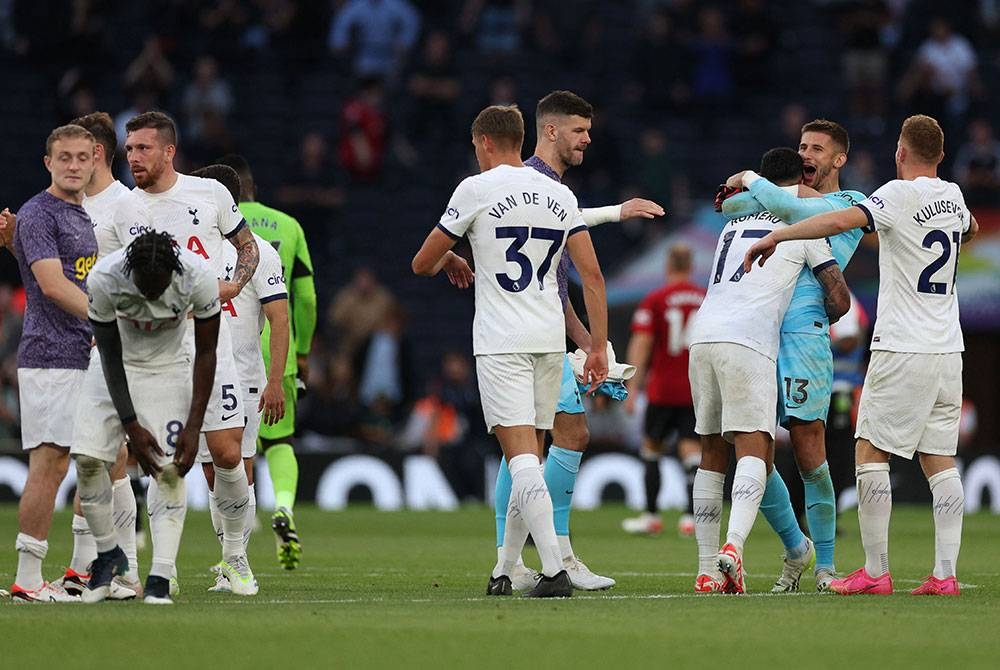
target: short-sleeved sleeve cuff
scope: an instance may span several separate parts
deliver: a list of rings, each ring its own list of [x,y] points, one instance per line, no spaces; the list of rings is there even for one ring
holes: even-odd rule
[[[876,228],[873,216],[869,209],[865,205],[861,204],[854,205],[861,210],[865,214],[868,224],[862,228],[864,233],[872,233],[876,232]]]

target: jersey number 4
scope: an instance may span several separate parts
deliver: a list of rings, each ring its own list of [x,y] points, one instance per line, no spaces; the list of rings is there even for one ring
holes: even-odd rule
[[[961,241],[961,234],[953,230],[951,240],[943,230],[930,230],[924,238],[922,244],[924,248],[931,249],[936,243],[941,245],[941,255],[924,268],[918,279],[917,286],[917,291],[921,293],[939,294],[954,293],[955,279],[957,274],[958,258]],[[931,281],[931,277],[939,270],[946,265],[951,257],[952,249],[952,243],[954,243],[956,257],[950,290],[947,282],[937,282]]]
[[[500,287],[509,292],[517,293],[527,289],[532,275],[532,269],[531,259],[520,251],[529,239],[548,240],[550,244],[547,254],[537,270],[537,278],[540,290],[544,289],[543,280],[550,268],[555,254],[561,245],[565,234],[565,230],[536,227],[516,226],[495,228],[496,239],[513,239],[507,250],[505,255],[507,262],[516,264],[521,272],[515,279],[506,274],[496,273],[496,278]]]
[[[723,244],[716,267],[713,279],[713,284],[721,283],[726,261],[732,243],[736,236],[737,231],[728,231],[723,237]],[[749,238],[759,239],[766,236],[770,231],[757,229],[745,229],[740,234],[740,239]],[[745,274],[743,268],[742,256],[739,260],[739,266],[729,280],[733,282],[739,282]]]

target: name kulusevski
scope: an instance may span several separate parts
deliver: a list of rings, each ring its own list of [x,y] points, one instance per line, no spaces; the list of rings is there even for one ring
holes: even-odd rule
[[[965,219],[965,214],[963,206],[951,200],[938,200],[923,207],[913,216],[913,220],[919,225],[923,225],[936,216],[948,214],[953,214],[957,216],[959,220],[964,223]]]

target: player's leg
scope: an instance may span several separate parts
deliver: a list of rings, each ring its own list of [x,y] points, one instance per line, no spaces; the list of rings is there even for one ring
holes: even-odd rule
[[[688,537],[694,535],[694,507],[693,497],[694,479],[701,462],[702,449],[699,437],[695,431],[695,420],[693,409],[689,407],[673,407],[672,412],[673,419],[672,424],[675,428],[677,436],[677,456],[681,463],[685,476],[687,499],[687,506],[678,523],[678,531],[681,536]]]
[[[583,590],[603,590],[616,585],[614,579],[596,574],[575,554],[570,537],[569,520],[572,496],[583,453],[589,441],[589,431],[587,427],[586,415],[582,412],[572,413],[557,411],[551,433],[554,438],[544,465],[543,475],[552,498],[555,530],[564,566],[574,587]],[[559,407],[563,407],[564,389],[561,393]],[[570,374],[573,388],[578,393],[575,380]]]
[[[505,542],[491,578],[488,593],[495,595],[510,592],[509,574],[516,564],[521,548],[512,541],[516,539],[523,543],[522,528],[517,525],[522,522],[531,534],[542,562],[542,577],[529,596],[567,596],[572,594],[572,585],[564,568],[553,522],[552,502],[543,475],[539,455],[539,431],[552,429],[564,356],[560,354],[477,356],[477,367],[487,424],[497,435],[511,474],[512,490],[508,513]]]
[[[128,560],[128,571],[117,580],[122,585],[141,594],[142,584],[138,569],[137,554],[136,529],[137,503],[132,483],[127,471],[128,449],[123,442],[119,448],[116,460],[110,471],[112,482],[112,504],[117,540]]]
[[[89,580],[89,566],[97,558],[97,551],[92,532],[81,508],[79,493],[79,486],[74,496],[73,503],[74,513],[71,524],[73,547],[70,562],[60,582],[63,588],[72,595],[80,595]]]
[[[937,388],[936,369],[918,355],[877,350],[872,353],[859,406],[856,449],[855,454],[859,524],[866,565],[842,579],[834,579],[829,590],[846,595],[863,593],[885,595],[893,593],[888,554],[888,532],[892,506],[892,494],[889,472],[890,454],[911,458],[917,449],[935,402],[936,394],[927,394],[928,389]]]
[[[40,444],[30,449],[28,476],[20,499],[18,512],[19,530],[15,545],[18,557],[17,571],[11,593],[13,597],[28,600],[37,600],[32,594],[41,592],[46,585],[42,575],[42,564],[48,549],[47,537],[51,524],[56,494],[59,486],[65,477],[69,463],[69,449],[52,444]]]
[[[29,452],[28,477],[21,495],[18,512],[19,530],[15,544],[18,555],[18,565],[14,584],[11,589],[12,597],[22,600],[40,602],[75,600],[58,585],[45,582],[42,575],[42,564],[48,549],[48,538],[57,492],[69,467],[69,447],[72,442],[73,420],[79,388],[83,375],[83,370],[19,368],[17,372],[21,414],[23,448]]]
[[[718,343],[718,371],[722,400],[722,436],[734,442],[737,460],[731,499],[732,503],[726,541],[719,554],[719,567],[726,579],[725,591],[740,593],[745,591],[744,575],[742,565],[743,547],[757,516],[766,485],[767,475],[773,464],[773,433],[776,420],[777,391],[775,383],[776,367],[774,362],[756,351],[735,344]]]
[[[276,537],[278,562],[286,569],[296,569],[301,559],[302,547],[294,519],[294,509],[298,478],[298,464],[294,449],[295,414],[297,392],[294,373],[283,378],[283,386],[285,397],[285,416],[277,424],[260,426],[260,444],[267,462],[275,499],[275,511],[272,516],[271,525]]]
[[[96,552],[89,566],[87,588],[81,591],[83,602],[100,602],[113,595],[117,599],[130,599],[136,597],[136,591],[111,584],[114,578],[128,571],[128,559],[118,542],[113,507],[113,483],[109,472],[118,459],[120,447],[124,439],[124,432],[105,383],[101,370],[92,366],[87,372],[81,390],[82,399],[74,418],[74,444],[71,450],[77,473],[77,486],[81,511],[91,532]],[[141,392],[136,399],[142,399]]]
[[[952,354],[934,358],[940,369],[940,386],[937,400],[918,447],[920,463],[932,492],[932,506],[935,529],[935,557],[934,570],[921,586],[910,593],[917,595],[958,595],[957,562],[960,550],[964,511],[964,488],[954,458],[957,447],[961,406],[961,354]]]
[[[720,546],[720,533],[723,508],[723,493],[726,475],[729,464],[730,447],[720,434],[702,436],[701,461],[695,476],[692,494],[695,524],[695,536],[698,549],[698,573],[695,584],[695,591],[699,593],[715,592],[722,588],[723,582],[717,566],[717,558]]]
[[[645,410],[643,424],[643,436],[639,454],[644,467],[645,509],[639,516],[623,520],[622,527],[626,532],[634,534],[657,534],[662,531],[663,524],[659,514],[658,499],[661,488],[661,478],[660,465],[663,441],[667,437],[668,427],[668,411],[665,407],[648,404]]]
[[[718,571],[717,562],[723,503],[723,489],[729,462],[729,446],[722,437],[722,392],[720,379],[715,368],[720,353],[716,344],[694,344],[690,350],[689,376],[696,424],[694,429],[701,437],[701,462],[695,477],[692,494],[695,520],[695,536],[698,547],[699,569],[694,588],[697,593],[706,593],[720,590],[725,583]]]
[[[790,431],[794,456],[804,485],[806,517],[810,535],[815,548],[817,587],[823,591],[833,576],[836,527],[836,499],[832,480],[826,458],[826,425],[832,390],[833,369],[832,350],[828,336],[796,333],[782,333],[782,349],[779,353],[779,393],[783,395],[780,413],[788,420],[782,422]]]

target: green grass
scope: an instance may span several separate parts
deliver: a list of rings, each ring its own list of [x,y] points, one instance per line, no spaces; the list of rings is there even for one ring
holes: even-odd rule
[[[914,598],[907,594],[932,568],[934,539],[929,507],[895,507],[889,548],[897,593],[891,597],[844,597],[816,594],[811,579],[803,579],[803,594],[765,595],[780,568],[780,544],[761,518],[746,548],[749,597],[692,594],[696,545],[669,532],[658,538],[628,537],[619,530],[625,510],[614,506],[573,515],[575,549],[594,570],[618,578],[618,586],[606,593],[578,594],[564,602],[485,597],[485,585],[494,560],[492,511],[477,506],[454,513],[380,513],[364,506],[333,514],[302,507],[296,517],[306,551],[301,569],[287,573],[276,566],[270,530],[261,530],[251,541],[251,560],[262,587],[254,599],[204,592],[212,582],[206,568],[219,558],[207,513],[189,513],[179,564],[182,593],[175,607],[157,608],[134,602],[96,605],[0,605],[0,668],[136,667],[147,668],[491,668],[751,667],[770,668],[996,668],[1000,617],[1000,573],[995,563],[1000,535],[1000,517],[983,514],[966,517],[959,571],[964,590],[960,598]],[[0,505],[0,533],[8,548],[0,554],[0,584],[11,584],[15,567],[16,508]],[[837,556],[841,570],[854,570],[863,560],[854,512],[845,515]],[[69,516],[56,515],[45,576],[53,579],[70,554]],[[142,552],[140,568],[148,568],[149,552]],[[527,562],[538,564],[532,549],[526,550]]]

